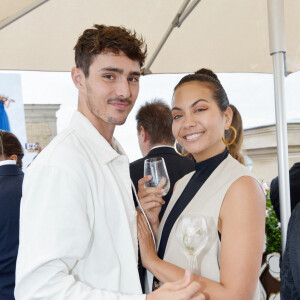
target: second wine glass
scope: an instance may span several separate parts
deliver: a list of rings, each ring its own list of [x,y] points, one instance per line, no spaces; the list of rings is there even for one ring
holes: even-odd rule
[[[163,178],[164,180],[165,178],[165,182],[163,186],[162,185],[163,192],[162,196],[165,196],[168,192],[170,188],[170,183],[168,174],[164,159],[161,157],[153,157],[155,158],[150,158],[145,160],[144,163],[144,176],[150,175],[153,176],[151,180],[145,183],[145,187],[157,187]]]
[[[202,216],[189,214],[187,215],[181,215],[178,220],[176,227],[176,237],[181,249],[187,258],[189,263],[189,267],[192,274],[193,274],[196,258],[204,247],[208,239],[208,234],[207,225],[204,217]]]

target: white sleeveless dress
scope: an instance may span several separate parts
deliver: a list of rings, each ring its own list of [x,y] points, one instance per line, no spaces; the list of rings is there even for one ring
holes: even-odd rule
[[[235,160],[232,156],[229,155],[214,171],[205,182],[181,214],[195,213],[200,214],[206,217],[208,224],[209,238],[205,247],[198,256],[195,268],[195,273],[216,282],[220,282],[220,253],[221,245],[218,233],[218,223],[219,215],[222,203],[227,191],[233,182],[243,176],[250,176],[255,178],[247,168]],[[187,259],[180,249],[175,234],[175,230],[178,219],[172,229],[165,249],[164,260],[185,269],[189,268]],[[157,245],[159,245],[163,228],[167,218],[174,205],[194,173],[192,171],[177,182],[176,187],[161,221],[157,234]],[[260,300],[260,289],[258,283],[253,300]]]

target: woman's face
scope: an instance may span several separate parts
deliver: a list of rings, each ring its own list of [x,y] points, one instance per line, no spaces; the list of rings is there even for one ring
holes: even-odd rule
[[[222,138],[224,135],[224,130],[231,124],[232,112],[229,107],[225,112],[221,112],[213,96],[211,88],[207,85],[194,80],[183,84],[175,90],[172,108],[173,122],[172,128],[173,134],[178,141],[188,152],[192,154],[197,162],[202,161],[221,153],[225,148]]]

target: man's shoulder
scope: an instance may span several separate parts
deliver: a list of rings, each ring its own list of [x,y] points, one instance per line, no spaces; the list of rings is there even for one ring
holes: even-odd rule
[[[144,163],[144,160],[147,158],[141,158],[139,159],[138,159],[130,163],[130,168],[134,168],[139,167],[142,165],[143,167]]]
[[[33,162],[32,165],[36,166],[41,166],[45,164],[51,164],[53,163],[58,164],[62,162],[66,163],[71,160],[71,157],[74,157],[78,151],[76,150],[80,144],[79,139],[76,135],[74,129],[69,127],[57,135],[42,151]]]

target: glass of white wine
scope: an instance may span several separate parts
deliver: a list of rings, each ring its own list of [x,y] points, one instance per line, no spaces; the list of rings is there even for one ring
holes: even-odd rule
[[[204,247],[208,239],[208,235],[207,224],[205,218],[201,216],[190,214],[186,215],[181,215],[178,220],[176,227],[176,237],[181,249],[187,258],[189,263],[189,268],[192,274],[193,274],[196,258]]]
[[[163,178],[165,180],[164,184],[162,186],[163,192],[162,196],[165,196],[168,192],[170,188],[170,183],[168,174],[164,159],[161,157],[153,157],[155,158],[150,158],[145,160],[144,163],[144,176],[151,175],[152,179],[149,181],[145,183],[145,187],[156,187],[161,183]]]

